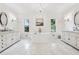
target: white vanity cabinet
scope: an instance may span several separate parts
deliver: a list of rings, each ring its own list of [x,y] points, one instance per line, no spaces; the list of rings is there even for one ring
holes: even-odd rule
[[[0,52],[7,48],[13,44],[20,40],[20,34],[16,32],[0,32]]]
[[[76,36],[77,42],[76,40],[77,44],[77,48],[79,48],[79,35]]]
[[[67,31],[63,31],[62,34],[62,41],[66,42],[67,43],[76,48],[79,49],[79,32]]]
[[[75,47],[77,47],[77,41],[76,37],[77,33],[75,33],[71,32],[70,35],[70,44]]]
[[[0,37],[0,51],[4,50],[7,46],[6,40],[7,42],[5,35],[1,34]]]

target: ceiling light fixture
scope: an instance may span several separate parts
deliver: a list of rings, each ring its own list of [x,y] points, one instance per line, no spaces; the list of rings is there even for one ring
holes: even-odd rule
[[[43,11],[42,4],[40,2],[40,6],[39,9],[40,7],[39,12],[40,16],[42,17]]]

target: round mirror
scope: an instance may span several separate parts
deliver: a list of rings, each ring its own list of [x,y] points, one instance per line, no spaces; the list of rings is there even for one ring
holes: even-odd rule
[[[7,26],[8,21],[7,14],[4,12],[3,11],[0,15],[0,22],[2,26]]]
[[[74,23],[76,27],[77,30],[79,30],[79,12],[76,12],[74,16]]]

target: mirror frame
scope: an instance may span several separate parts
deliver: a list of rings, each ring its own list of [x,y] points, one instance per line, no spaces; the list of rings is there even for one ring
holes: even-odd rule
[[[74,18],[74,22],[75,26],[79,24],[76,24],[76,19],[75,19],[76,17],[79,13],[79,11],[75,13]]]
[[[0,15],[0,24],[3,26],[7,26],[8,22],[8,18],[6,13],[5,12],[1,12]],[[1,16],[4,15],[5,15],[6,19],[6,24],[3,24],[1,20]]]

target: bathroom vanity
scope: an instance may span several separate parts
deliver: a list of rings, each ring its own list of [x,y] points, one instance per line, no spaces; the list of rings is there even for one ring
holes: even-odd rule
[[[62,41],[63,41],[68,44],[78,49],[79,49],[79,10],[77,9],[76,9],[72,11],[67,14],[64,19],[64,30],[62,32]]]
[[[75,31],[63,31],[62,34],[62,41],[63,41],[68,44],[78,49],[79,49],[79,32]]]
[[[16,30],[14,29],[16,28],[11,28],[12,26],[16,27],[18,25],[14,24],[17,23],[16,19],[17,18],[13,16],[15,15],[12,15],[7,12],[1,12],[0,15],[0,53],[8,48],[17,42],[20,41],[20,33]],[[13,25],[10,24],[11,22],[12,24]]]
[[[20,34],[16,32],[10,31],[6,32],[8,31],[4,32],[0,32],[0,52],[4,51],[6,49],[12,45],[20,40],[19,36]]]

